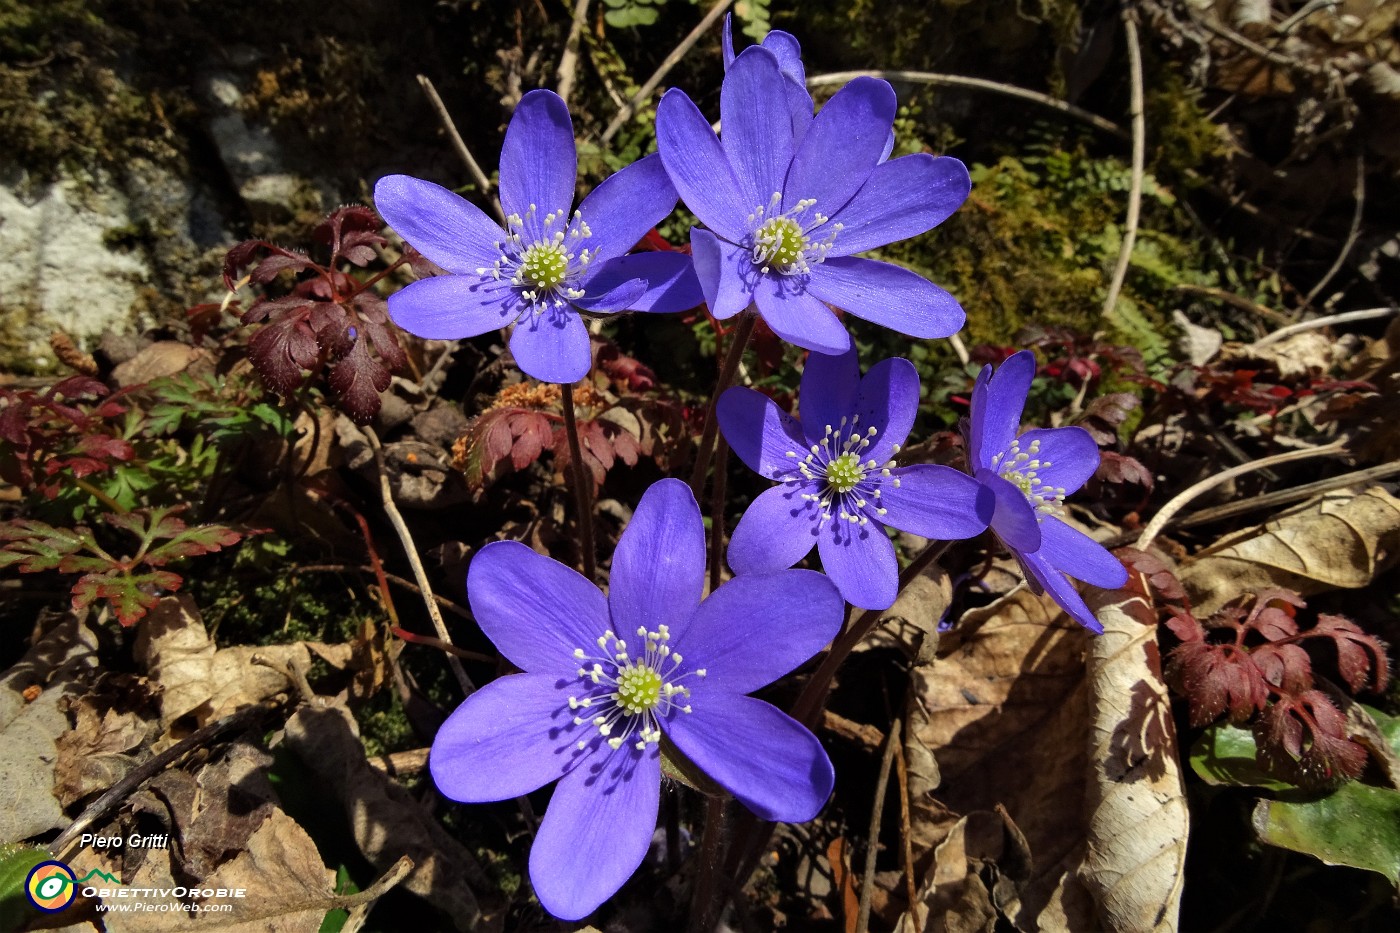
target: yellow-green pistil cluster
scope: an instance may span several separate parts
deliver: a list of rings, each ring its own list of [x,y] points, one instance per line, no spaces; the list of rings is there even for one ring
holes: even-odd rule
[[[702,668],[677,676],[683,657],[671,649],[669,627],[661,623],[654,632],[640,626],[636,632],[645,647],[641,658],[632,658],[626,642],[610,630],[596,640],[605,657],[591,657],[581,648],[575,649],[574,656],[581,661],[592,661],[577,670],[577,675],[602,689],[569,698],[569,708],[579,712],[574,719],[575,725],[593,724],[612,749],[618,749],[636,733],[635,749],[642,750],[661,739],[658,718],[675,712],[691,713],[689,689],[679,683],[692,673],[702,679],[707,671]],[[588,740],[580,740],[576,745],[581,750],[587,747]]]
[[[477,268],[477,273],[498,280],[505,279],[518,289],[521,297],[538,313],[552,307],[559,308],[584,296],[584,291],[572,285],[583,275],[596,253],[580,246],[591,234],[591,230],[577,210],[570,219],[567,210],[552,211],[540,218],[536,204],[531,204],[525,215],[511,214],[506,219],[506,238],[494,244],[501,254],[490,267]]]
[[[1038,471],[1052,466],[1051,461],[1038,459],[1040,440],[1033,440],[1025,451],[1021,450],[1019,440],[1015,440],[1007,450],[993,458],[992,466],[1000,476],[1015,485],[1026,497],[1037,513],[1037,520],[1042,520],[1044,515],[1055,515],[1061,512],[1066,490],[1062,487],[1052,487],[1042,481],[1038,475]]]
[[[882,464],[865,455],[880,431],[872,426],[861,432],[858,427],[859,415],[853,415],[848,419],[843,417],[837,426],[826,425],[821,443],[812,445],[804,455],[789,450],[786,456],[797,460],[796,475],[786,478],[785,482],[815,484],[818,491],[800,494],[802,499],[816,503],[822,510],[822,521],[834,516],[853,524],[864,525],[869,523],[868,513],[881,517],[888,511],[879,504],[882,483],[888,482],[897,489],[901,481],[890,472],[896,465],[893,458]],[[893,445],[892,454],[898,454],[899,445]]]
[[[747,217],[752,230],[751,243],[753,262],[764,275],[773,272],[784,275],[809,273],[812,264],[822,262],[842,227],[840,223],[834,224],[824,240],[815,243],[809,235],[811,231],[827,222],[829,218],[820,212],[812,211],[809,223],[804,225],[803,217],[817,202],[813,199],[802,199],[788,212],[779,212],[782,199],[781,193],[774,193],[767,206],[760,206]]]

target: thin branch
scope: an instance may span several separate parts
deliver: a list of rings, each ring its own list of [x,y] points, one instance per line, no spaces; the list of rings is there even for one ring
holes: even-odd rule
[[[1284,313],[1262,305],[1222,288],[1203,286],[1187,283],[1178,283],[1172,287],[1175,291],[1212,298],[1247,312],[1266,317],[1283,324],[1291,324],[1294,319]]]
[[[379,438],[370,426],[360,428],[366,436],[374,453],[376,467],[383,507],[400,540],[438,637],[446,644],[451,645],[452,641],[436,601],[433,597],[431,587],[410,532],[401,514],[394,503],[392,490],[385,466],[382,446]],[[465,696],[470,695],[475,689],[459,658],[450,653],[445,657]]]
[[[114,808],[139,786],[191,751],[202,748],[224,733],[252,725],[272,708],[269,704],[251,705],[210,723],[171,747],[147,760],[125,775],[92,803],[49,844],[48,849],[57,857],[62,857],[68,846],[86,829]]]
[[[556,74],[557,93],[567,103],[570,98],[575,80],[579,56],[578,51],[583,28],[585,24],[590,0],[576,0],[573,11],[571,24]]]
[[[903,851],[903,865],[910,918],[914,921],[914,930],[924,930],[919,908],[912,843],[911,805],[909,795],[907,766],[904,751],[904,742],[894,743],[895,753],[895,764],[901,811],[901,839]]]
[[[902,720],[896,719],[890,729],[876,785],[867,839],[866,859],[860,894],[858,915],[854,933],[864,933],[868,930],[880,833],[885,797],[896,747],[900,743]]]
[[[808,76],[806,83],[809,88],[844,84],[857,77],[876,77],[892,82],[914,83],[986,91],[1035,103],[1083,121],[1106,133],[1121,139],[1128,139],[1128,134],[1116,124],[1089,111],[1049,95],[1012,85],[980,78],[912,70],[855,70]]]
[[[1132,170],[1126,218],[1121,248],[1102,309],[1103,316],[1112,313],[1115,308],[1130,265],[1140,218],[1145,156],[1145,124],[1142,59],[1136,24],[1132,12],[1126,4],[1121,10],[1128,53],[1130,76],[1130,104],[1132,127]]]
[[[577,427],[573,383],[561,384],[562,394],[562,404],[567,440],[570,452],[570,464],[576,507],[579,544],[583,573],[588,580],[594,581],[596,577],[596,547],[592,523],[592,508],[590,492],[587,484],[593,481],[584,463]]]
[[[1212,475],[1188,488],[1165,504],[1144,529],[1134,546],[1145,551],[1171,520],[1173,516],[1193,500],[1213,488],[1241,475],[1286,463],[1338,454],[1344,450],[1344,442],[1338,441],[1321,447],[1290,451],[1267,457],[1231,468]]]
[[[715,796],[705,798],[705,814],[698,857],[699,863],[697,875],[693,889],[688,933],[711,933],[723,908],[722,898],[724,894],[720,880],[723,864],[727,798]]]
[[[1365,178],[1366,172],[1364,152],[1359,151],[1356,156],[1356,178],[1354,186],[1354,211],[1347,237],[1342,248],[1331,266],[1326,273],[1313,287],[1304,298],[1305,303],[1310,305],[1342,268],[1358,241],[1362,223],[1365,201]]]
[[[476,185],[488,202],[499,220],[504,223],[505,215],[489,179],[466,145],[447,109],[430,79],[426,75],[418,74],[417,79],[431,105],[437,114],[455,150],[464,162]]]
[[[1384,318],[1400,313],[1400,306],[1371,309],[1346,312],[1312,319],[1287,326],[1273,332],[1253,343],[1252,348],[1258,348],[1275,343],[1295,334],[1339,324]]]
[[[613,119],[602,134],[601,141],[605,145],[637,111],[675,65],[679,63],[700,38],[736,0],[718,0],[705,16],[662,62],[654,72],[631,99]]]
[[[390,753],[371,757],[367,759],[369,764],[376,769],[392,776],[410,775],[421,772],[427,765],[430,750],[427,746],[422,748]]]
[[[1186,528],[1204,525],[1259,511],[1271,509],[1311,498],[1333,490],[1369,482],[1384,480],[1400,474],[1400,463],[1392,462],[1297,486],[1273,491],[1269,493],[1200,510],[1170,521],[1166,527]],[[1102,542],[1103,546],[1111,549],[1133,541],[1135,533],[1125,532]]]

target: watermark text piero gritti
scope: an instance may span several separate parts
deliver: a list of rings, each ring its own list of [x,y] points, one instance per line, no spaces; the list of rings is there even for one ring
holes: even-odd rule
[[[132,834],[124,837],[119,835],[104,835],[85,833],[80,836],[79,845],[86,848],[103,849],[121,848],[134,849],[167,849],[169,844],[169,833],[147,834]]]

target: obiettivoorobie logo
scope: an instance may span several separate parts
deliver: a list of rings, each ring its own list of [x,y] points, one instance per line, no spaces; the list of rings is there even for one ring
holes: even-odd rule
[[[42,912],[54,913],[65,909],[75,900],[80,885],[95,877],[117,884],[115,877],[97,869],[92,870],[79,880],[67,865],[60,861],[48,860],[35,866],[26,877],[25,893],[31,903]]]

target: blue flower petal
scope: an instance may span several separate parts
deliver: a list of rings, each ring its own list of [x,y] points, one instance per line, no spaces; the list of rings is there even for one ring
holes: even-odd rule
[[[832,578],[846,601],[862,609],[884,609],[892,605],[897,595],[898,583],[898,566],[893,546],[882,525],[874,521],[859,525],[833,517],[822,529],[817,541],[824,570]]]
[[[917,415],[920,393],[920,383],[917,370],[909,360],[896,357],[877,362],[861,380],[853,411],[858,420],[859,433],[865,433],[872,427],[878,430],[872,444],[862,454],[862,460],[873,460],[882,465],[894,455],[894,445],[904,445]]]
[[[716,412],[723,435],[736,455],[750,468],[769,479],[775,479],[793,472],[796,468],[797,460],[787,455],[791,452],[800,457],[805,455],[807,448],[800,423],[782,410],[768,397],[752,389],[734,386],[724,392],[717,403]]]
[[[568,211],[572,205],[577,178],[577,159],[571,119],[565,102],[554,92],[547,90],[533,90],[524,95],[517,106],[507,129],[500,158],[500,197],[506,213],[525,216],[533,204],[540,215],[555,211]]]
[[[582,919],[618,890],[635,871],[647,853],[656,824],[660,786],[659,754],[655,744],[640,752],[628,743],[613,751],[604,747],[584,765],[573,770],[558,783],[531,849],[529,864],[531,881],[541,905],[555,917],[572,921]]]
[[[1036,371],[1035,357],[1030,351],[1024,350],[1012,355],[995,370],[989,365],[980,372],[972,394],[969,435],[969,459],[974,472],[990,468],[992,459],[1007,449],[1016,437],[1025,400]]]
[[[610,626],[606,599],[596,587],[577,572],[513,540],[487,543],[472,560],[467,577],[468,601],[479,626],[504,657],[526,672],[572,676],[578,665],[573,653],[576,648],[594,648],[597,638]]]
[[[1128,580],[1128,572],[1120,560],[1099,543],[1066,523],[1052,516],[1041,523],[1042,545],[1037,556],[1059,571],[1105,589],[1114,589],[1124,586]]]
[[[810,237],[820,242],[834,223],[841,222],[842,228],[836,235],[828,256],[832,258],[852,255],[924,233],[951,216],[966,199],[970,191],[970,180],[966,167],[957,159],[919,153],[899,158],[879,165],[859,191],[830,223],[812,231]]]
[[[1020,563],[1030,578],[1027,582],[1038,592],[1048,593],[1055,602],[1080,624],[1093,633],[1102,634],[1103,628],[1069,579],[1061,572],[1052,567],[1041,554],[1022,554]]]
[[[832,258],[812,267],[808,288],[809,293],[819,299],[863,319],[913,337],[938,338],[950,336],[961,328],[965,320],[963,309],[950,294],[912,271],[886,263],[852,257]]]
[[[815,199],[813,210],[835,217],[866,182],[878,163],[897,109],[895,94],[887,82],[872,77],[858,77],[845,85],[825,104],[807,129],[791,162],[783,189],[783,210],[792,210],[801,199]],[[723,130],[728,136],[727,122]]]
[[[848,332],[830,309],[810,290],[804,290],[799,283],[789,283],[786,276],[768,275],[760,278],[754,296],[760,314],[771,330],[782,339],[797,346],[820,353],[831,354],[844,352],[852,344]]]
[[[573,300],[574,306],[580,310],[598,314],[610,314],[632,309],[647,292],[648,282],[638,276],[609,282],[590,279],[584,297]],[[608,286],[606,290],[600,286]]]
[[[835,429],[843,418],[849,419],[856,406],[856,395],[861,381],[856,349],[853,345],[847,351],[837,354],[812,353],[808,357],[802,373],[799,392],[799,410],[808,444],[819,444],[825,438],[827,425]]]
[[[976,480],[994,493],[996,501],[991,526],[996,534],[1009,549],[1022,554],[1032,553],[1041,547],[1041,526],[1037,519],[1037,514],[1022,491],[1018,487],[990,470],[977,471]]]
[[[824,805],[834,785],[834,770],[820,742],[803,726],[769,704],[751,697],[728,695],[707,690],[692,702],[693,713],[676,716],[667,723],[667,732],[676,745],[692,762],[764,820],[800,822],[814,818]]]
[[[1074,493],[1093,475],[1098,466],[1100,458],[1099,448],[1086,430],[1076,426],[1057,428],[1028,430],[1016,439],[1021,451],[1028,452],[1032,444],[1039,442],[1039,453],[1034,455],[1043,463],[1036,471],[1038,479],[1045,485],[1064,488],[1065,496]],[[1048,461],[1051,466],[1042,465]]]
[[[562,777],[592,752],[575,747],[578,740],[596,737],[595,727],[573,725],[575,714],[567,704],[568,696],[579,691],[578,679],[562,679],[554,674],[518,674],[499,678],[467,697],[442,725],[433,741],[429,765],[436,786],[449,799],[472,803],[510,799],[532,791]]]
[[[972,477],[946,466],[920,464],[894,469],[891,475],[901,481],[898,489],[888,482],[882,484],[879,505],[888,511],[879,519],[885,525],[935,540],[955,540],[973,537],[987,529],[995,510],[996,502],[994,494]]]
[[[749,506],[732,532],[727,552],[728,563],[736,574],[768,573],[789,568],[806,556],[816,544],[819,512],[816,503],[802,498],[802,494],[815,494],[820,488],[817,483],[782,484],[763,491]]]
[[[747,308],[753,301],[754,288],[759,280],[750,251],[720,239],[709,231],[694,226],[691,231],[691,243],[695,271],[706,303],[712,315],[719,320],[730,318]]]
[[[675,207],[678,197],[659,155],[653,154],[632,163],[607,178],[585,197],[578,210],[592,233],[581,245],[596,253],[591,262],[600,263],[627,253],[655,226],[667,217]]]
[[[473,276],[448,275],[419,280],[390,295],[388,299],[389,314],[394,323],[405,331],[427,339],[454,340],[474,336],[506,326],[515,320],[525,308],[517,292],[509,284]]]
[[[631,279],[641,279],[645,285],[642,293],[625,305],[625,310],[650,313],[675,313],[697,307],[704,299],[691,257],[678,252],[657,252],[636,253],[611,260],[599,267],[585,282],[586,292],[607,291]]]
[[[740,53],[724,76],[721,91],[721,137],[724,152],[738,182],[741,199],[747,202],[750,211],[767,206],[773,194],[782,193],[784,177],[793,158],[792,130],[784,88],[785,82],[776,57],[762,46],[753,46]]]
[[[669,176],[684,203],[705,225],[725,239],[738,243],[748,232],[746,219],[755,207],[740,195],[740,187],[718,138],[693,102],[680,90],[672,89],[664,95],[657,108],[656,126],[658,149]]]
[[[810,570],[782,570],[771,573],[742,574],[723,584],[703,602],[685,632],[673,638],[673,649],[683,654],[685,670],[706,669],[705,678],[687,677],[685,684],[693,689],[703,689],[707,697],[714,693],[748,693],[777,680],[815,655],[838,634],[843,618],[843,602],[829,578]]]
[[[431,261],[451,272],[473,276],[477,269],[490,267],[502,255],[495,245],[506,234],[476,206],[441,186],[405,175],[392,175],[381,178],[375,185],[374,204],[388,224],[411,245]]]
[[[509,346],[521,370],[536,379],[554,383],[573,383],[585,377],[592,365],[592,354],[588,331],[577,312],[571,306],[528,315],[521,319],[511,336]]]
[[[655,632],[658,625],[666,624],[677,637],[691,619],[704,591],[706,563],[705,536],[700,510],[688,485],[678,479],[664,479],[648,487],[618,543],[611,566],[609,602],[614,631],[628,640],[640,626]]]

